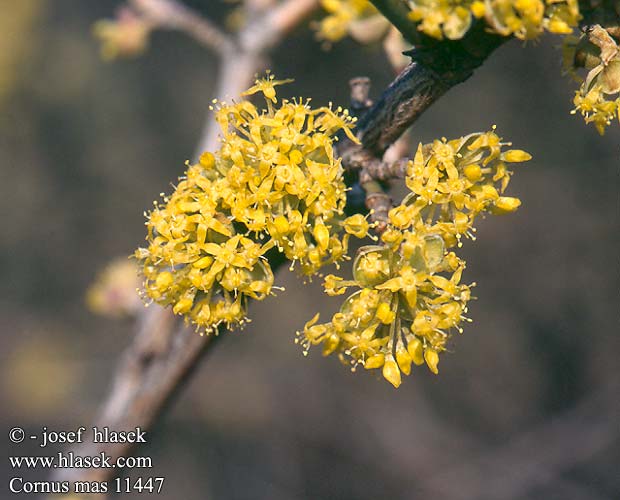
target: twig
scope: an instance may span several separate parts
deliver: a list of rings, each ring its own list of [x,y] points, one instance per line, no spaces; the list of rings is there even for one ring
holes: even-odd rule
[[[353,115],[357,117],[364,114],[373,104],[369,98],[370,86],[371,83],[369,77],[356,77],[349,80],[350,90],[350,110]]]
[[[156,28],[184,31],[200,43],[220,54],[224,53],[231,49],[234,43],[233,38],[226,34],[210,20],[176,0],[128,0],[131,6]]]
[[[491,53],[507,39],[486,32],[481,24],[474,26],[462,40],[454,41],[449,40],[437,41],[421,35],[416,31],[416,37],[411,32],[412,22],[405,23],[401,15],[401,2],[372,2],[394,23],[394,12],[397,12],[399,21],[396,26],[409,41],[417,41],[418,45],[407,53],[413,59],[382,94],[379,99],[357,122],[356,133],[362,144],[356,144],[344,138],[337,146],[345,170],[359,171],[359,184],[367,193],[366,205],[371,211],[371,219],[378,224],[375,231],[380,232],[386,227],[388,213],[392,205],[390,197],[383,192],[383,186],[377,182],[405,176],[406,160],[396,159],[383,159],[386,152],[430,105],[451,88],[469,78]]]
[[[501,37],[487,33],[481,28],[473,28],[461,41],[443,41],[427,47],[422,45],[407,53],[413,60],[385,91],[376,103],[358,123],[358,134],[364,148],[380,158],[388,147],[409,128],[425,110],[451,88],[469,78],[491,53],[506,40]]]
[[[371,154],[368,150],[361,148],[352,148],[345,151],[342,156],[343,163],[348,170],[360,170],[360,184],[372,180],[387,181],[393,179],[401,179],[405,177],[407,165],[409,158],[403,157],[393,161],[381,160]]]

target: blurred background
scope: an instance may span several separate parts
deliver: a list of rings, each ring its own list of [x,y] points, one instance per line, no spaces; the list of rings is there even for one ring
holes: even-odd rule
[[[276,276],[287,292],[251,307],[252,324],[243,332],[227,335],[201,364],[188,385],[150,435],[148,446],[138,453],[153,456],[152,476],[166,476],[161,499],[416,499],[620,499],[618,270],[618,178],[620,126],[612,125],[604,137],[570,113],[575,83],[561,75],[557,38],[545,37],[535,43],[512,42],[497,51],[472,79],[450,91],[417,122],[411,132],[414,142],[464,135],[496,124],[501,135],[534,155],[532,162],[518,166],[508,193],[522,198],[523,206],[512,216],[481,221],[476,242],[466,242],[463,252],[468,264],[464,280],[478,282],[469,314],[474,320],[454,342],[454,352],[442,357],[439,377],[419,366],[397,391],[373,373],[352,373],[333,358],[323,359],[318,349],[304,359],[293,335],[318,310],[327,315],[337,310],[339,300],[323,296],[317,282],[307,286],[286,269]],[[85,307],[86,290],[110,260],[129,255],[145,238],[143,211],[180,175],[198,140],[216,82],[217,60],[183,33],[155,32],[149,50],[136,60],[103,63],[91,24],[114,13],[119,1],[6,1],[0,23],[0,211],[3,221],[0,239],[0,293],[1,364],[0,420],[5,431],[17,424],[33,432],[44,426],[67,430],[90,425],[106,393],[121,351],[132,339],[134,320],[97,317]],[[361,74],[372,78],[374,98],[391,81],[393,72],[381,48],[346,39],[324,51],[307,23],[274,52],[270,67],[277,76],[296,79],[282,94],[312,97],[315,104],[348,104],[348,79]],[[233,8],[224,1],[188,0],[188,4],[219,21]],[[11,454],[36,453],[34,445],[10,446]],[[47,478],[44,471],[21,471],[19,475],[38,480]],[[4,461],[5,478],[17,475]],[[3,486],[0,498],[12,498]]]

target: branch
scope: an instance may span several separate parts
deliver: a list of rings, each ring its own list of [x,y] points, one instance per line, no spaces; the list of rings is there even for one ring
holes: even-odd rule
[[[367,194],[366,207],[371,212],[371,220],[377,223],[376,231],[380,233],[386,228],[388,213],[393,203],[379,182],[404,176],[407,160],[382,161],[385,153],[428,107],[454,86],[468,79],[495,49],[508,39],[486,32],[482,23],[476,23],[463,39],[456,41],[448,40],[436,41],[423,36],[416,38],[419,42],[418,46],[406,53],[412,60],[382,94],[377,102],[362,115],[357,124],[356,133],[361,145],[344,138],[336,145],[345,170],[357,171],[359,184]],[[357,114],[361,102],[358,97],[352,96],[352,107]],[[359,79],[352,82],[352,93],[359,92]],[[372,2],[380,9],[395,2]],[[404,26],[396,25],[403,32]],[[415,27],[414,23],[407,24]]]
[[[501,45],[512,38],[487,32],[484,20],[477,20],[461,40],[436,40],[417,31],[417,25],[408,18],[408,10],[400,0],[371,0],[375,6],[401,33],[407,40],[414,44],[414,49],[405,53],[413,60],[386,89],[375,104],[359,119],[356,133],[362,145],[354,144],[344,138],[337,146],[345,169],[359,172],[359,183],[367,193],[366,207],[371,210],[372,220],[379,223],[377,230],[381,231],[385,226],[387,214],[391,206],[391,201],[378,182],[403,176],[406,163],[402,160],[382,161],[385,153],[417,119],[427,109],[451,88],[468,79],[479,66]],[[608,6],[604,9],[590,9],[585,17],[606,15],[612,8]],[[353,98],[353,108],[357,102]]]
[[[126,349],[121,362],[116,371],[111,391],[95,423],[98,428],[106,426],[113,430],[133,430],[136,426],[144,430],[149,428],[189,375],[207,349],[213,347],[215,336],[201,336],[186,326],[176,327],[177,322],[169,309],[153,305],[141,316],[137,333],[131,345]],[[130,455],[133,447],[132,443],[95,443],[86,441],[72,450],[77,456],[93,456],[103,452],[115,461],[118,457]],[[71,469],[57,469],[55,479],[70,481],[82,480],[97,481],[105,481],[114,477],[117,471],[113,468]]]
[[[112,430],[131,430],[136,427],[146,430],[150,428],[170,401],[181,388],[203,355],[215,345],[215,336],[201,336],[186,326],[179,326],[170,310],[153,304],[141,315],[134,340],[126,350],[114,376],[114,382],[96,421],[98,427],[108,426]],[[222,57],[222,67],[218,76],[217,97],[237,96],[250,85],[255,75],[264,65],[268,51],[309,14],[318,4],[318,0],[286,0],[243,29],[233,41],[226,39],[206,20],[176,1],[170,0],[129,0],[136,6],[160,16],[168,13],[170,27],[187,30],[194,34],[201,33],[202,41],[211,48],[216,48]],[[100,443],[84,442],[72,450],[76,456],[93,456],[103,451],[113,459],[133,452],[131,443]],[[82,480],[108,480],[116,475],[117,468],[96,469],[56,469],[54,479],[71,481]],[[210,116],[200,141],[199,152],[217,147],[217,127],[210,112]],[[282,260],[277,256],[269,259],[274,272],[281,264]]]
[[[370,0],[375,6],[401,33],[415,48],[405,54],[411,55],[412,61],[385,91],[375,105],[359,120],[357,133],[362,143],[362,147],[380,159],[386,149],[402,135],[428,107],[452,87],[468,79],[479,66],[490,56],[493,51],[507,41],[513,39],[488,32],[484,20],[477,20],[461,40],[436,40],[418,31],[415,23],[408,18],[408,10],[402,0]],[[584,17],[580,26],[603,20],[618,19],[618,13],[612,6],[613,1],[605,0],[601,7],[599,1],[589,0],[580,0],[580,8]]]
[[[155,27],[159,28],[183,31],[205,46],[220,54],[226,53],[234,46],[234,40],[208,19],[176,0],[128,0],[134,9]]]
[[[376,103],[360,120],[357,127],[357,133],[364,148],[380,158],[389,146],[408,129],[427,108],[451,88],[468,79],[493,51],[506,41],[506,38],[487,33],[482,25],[478,24],[470,30],[464,38],[457,41],[445,40],[418,46],[406,54],[412,57],[412,62],[408,65],[384,92]]]

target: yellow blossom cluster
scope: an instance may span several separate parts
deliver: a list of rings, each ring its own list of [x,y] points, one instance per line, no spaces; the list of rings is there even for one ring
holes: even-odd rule
[[[371,18],[381,20],[384,25],[385,21],[379,14],[375,7],[367,0],[321,0],[321,5],[328,14],[316,25],[318,37],[329,42],[335,42],[340,40],[349,34],[352,28],[357,22]],[[367,32],[370,26],[365,26]]]
[[[464,263],[452,252],[446,253],[441,237],[434,235],[421,236],[410,231],[407,245],[395,250],[389,246],[370,246],[361,248],[354,264],[354,279],[349,282],[331,274],[325,278],[325,289],[329,295],[341,295],[349,286],[361,288],[346,299],[341,308],[328,323],[318,324],[318,313],[298,335],[306,353],[311,345],[322,344],[324,356],[336,352],[342,361],[355,367],[361,365],[368,369],[382,368],[383,376],[397,388],[401,383],[401,372],[410,375],[412,363],[419,365],[425,362],[433,373],[438,373],[439,353],[445,350],[450,328],[457,327],[463,319],[470,293],[470,286],[460,283]]]
[[[580,87],[575,93],[573,101],[575,107],[573,114],[578,112],[583,116],[586,123],[593,123],[599,133],[603,135],[607,126],[617,119],[620,123],[620,47],[617,40],[613,37],[601,26],[594,26],[579,39],[568,40],[564,47],[564,69],[576,76],[576,70],[574,66],[578,48],[582,44],[582,64],[588,72]]]
[[[197,164],[190,166],[172,194],[156,204],[148,219],[148,246],[137,250],[136,256],[142,262],[146,295],[160,304],[172,306],[175,313],[184,315],[203,330],[212,331],[222,322],[229,327],[246,322],[247,298],[261,300],[270,294],[273,284],[273,272],[265,256],[266,252],[281,252],[306,275],[313,275],[325,264],[336,263],[346,257],[349,235],[364,237],[370,226],[362,216],[345,217],[343,211],[346,200],[342,166],[334,156],[332,144],[337,132],[343,131],[355,140],[349,129],[353,121],[346,111],[327,108],[311,109],[308,102],[278,102],[275,86],[288,81],[277,81],[269,76],[256,82],[244,95],[263,93],[267,109],[260,110],[249,101],[218,105],[216,119],[221,128],[221,147],[214,153],[204,153]]]
[[[418,29],[431,37],[438,38],[459,39],[463,37],[470,27],[475,18],[484,18],[491,31],[504,36],[514,36],[524,40],[536,38],[545,30],[553,33],[566,34],[571,32],[580,18],[578,0],[407,0],[411,11],[409,15],[412,20],[418,23]]]
[[[470,0],[413,0],[408,2],[411,9],[409,15],[410,19],[418,24],[418,29],[422,32],[434,38],[441,39],[445,37],[452,40],[462,38],[471,26],[474,16],[475,11],[479,16],[484,13],[484,6],[480,9],[480,2],[473,2]]]
[[[588,92],[583,86],[576,91],[573,101],[575,108],[575,112],[579,112],[584,118],[585,122],[594,124],[599,134],[603,135],[607,126],[611,125],[612,121],[616,119],[620,122],[620,97],[610,99],[600,86],[594,86]]]
[[[410,375],[412,363],[426,364],[433,373],[438,373],[439,355],[446,350],[451,328],[461,331],[460,324],[466,320],[467,304],[471,297],[471,285],[461,284],[461,277],[466,264],[450,248],[457,244],[462,234],[472,234],[474,217],[483,212],[498,214],[515,211],[521,203],[517,198],[501,196],[511,178],[506,163],[527,161],[531,155],[521,150],[501,150],[505,144],[494,130],[473,134],[451,141],[443,139],[418,148],[415,158],[409,162],[406,182],[411,192],[400,205],[389,211],[387,228],[381,235],[382,245],[363,247],[354,262],[352,281],[330,274],[325,279],[324,286],[328,295],[342,295],[350,287],[361,288],[346,299],[341,308],[328,323],[318,324],[318,315],[305,325],[303,332],[298,332],[297,342],[301,343],[306,354],[311,345],[322,345],[324,356],[336,352],[340,359],[354,368],[361,365],[368,369],[382,369],[383,377],[395,387],[401,385],[401,374]]]
[[[527,152],[516,149],[502,150],[511,143],[504,143],[496,133],[494,128],[486,133],[476,133],[448,141],[444,138],[424,146],[419,146],[413,160],[408,163],[406,183],[411,192],[394,211],[393,217],[396,227],[403,229],[410,227],[411,223],[431,225],[431,231],[441,235],[449,248],[457,244],[463,235],[473,238],[475,217],[484,211],[496,214],[503,214],[515,211],[521,204],[520,199],[504,195],[512,174],[507,164],[527,161],[532,158]]]
[[[470,28],[476,19],[484,19],[489,30],[503,36],[514,36],[525,41],[536,38],[544,31],[559,34],[570,34],[581,17],[577,0],[400,0],[410,9],[409,18],[418,25],[418,29],[425,34],[437,39],[447,38],[453,40],[462,38]],[[349,33],[356,38],[370,38],[356,35],[356,25],[362,21],[378,17],[376,9],[369,0],[322,0],[322,6],[329,13],[318,25],[319,38],[330,41],[338,41]],[[364,32],[374,31],[378,21],[364,24]]]

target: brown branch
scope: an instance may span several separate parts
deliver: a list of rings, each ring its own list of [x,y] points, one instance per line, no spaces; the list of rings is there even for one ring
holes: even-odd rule
[[[181,388],[201,358],[214,344],[215,336],[201,336],[187,326],[180,326],[169,310],[153,304],[141,315],[136,335],[115,372],[113,385],[96,420],[97,427],[107,426],[112,430],[131,430],[137,427],[147,431],[157,419],[166,405]],[[236,97],[249,86],[256,72],[263,67],[269,50],[308,15],[318,4],[318,0],[288,0],[269,11],[262,17],[242,30],[231,43],[220,35],[209,23],[176,1],[168,0],[130,0],[134,5],[144,9],[157,9],[156,15],[161,17],[167,11],[175,28],[187,30],[192,34],[202,33],[198,38],[212,48],[216,48],[222,57],[222,67],[218,76],[217,95],[221,98],[227,96]],[[113,459],[130,454],[133,446],[126,443],[100,443],[84,442],[72,450],[76,456],[92,456],[104,451]],[[56,480],[106,480],[116,476],[117,468],[96,469],[57,469],[55,475]],[[211,115],[200,142],[199,151],[217,148],[217,127]],[[282,262],[274,260],[271,264],[274,271]]]
[[[178,323],[169,310],[153,304],[140,318],[138,331],[131,344],[126,350],[115,374],[112,388],[95,424],[99,429],[105,426],[114,431],[125,430],[132,430],[139,426],[142,430],[148,429],[188,376],[204,352],[213,345],[215,336],[200,336],[192,329],[185,326],[177,327]],[[134,445],[130,443],[96,443],[86,441],[72,450],[76,456],[95,456],[104,451],[113,460],[130,454]],[[106,481],[116,476],[116,468],[93,468],[91,469],[57,469],[56,479],[70,481],[82,480],[95,481]]]
[[[348,170],[360,170],[360,175],[359,180],[362,184],[371,180],[387,181],[393,179],[401,179],[405,177],[409,158],[405,157],[393,161],[381,160],[372,155],[368,150],[361,148],[352,148],[345,151],[342,156],[342,160]]]
[[[360,185],[366,193],[365,204],[370,213],[370,218],[371,222],[376,223],[374,230],[377,234],[383,233],[387,227],[388,215],[393,206],[392,198],[386,193],[384,191],[381,185],[375,181],[369,181]]]
[[[411,41],[416,41],[420,45],[406,53],[413,59],[386,89],[375,104],[362,115],[357,124],[356,132],[361,144],[356,144],[345,138],[337,145],[338,154],[342,157],[342,164],[346,170],[359,172],[358,183],[367,192],[366,206],[371,212],[371,219],[378,224],[375,231],[381,232],[386,228],[388,212],[392,206],[392,201],[378,181],[386,181],[392,178],[401,178],[405,175],[407,160],[398,158],[402,155],[399,147],[395,155],[383,158],[386,152],[421,115],[430,106],[454,86],[466,80],[506,38],[486,32],[481,22],[475,25],[462,40],[455,41],[449,40],[437,41],[408,32],[414,25],[401,16],[399,4],[391,1],[373,3],[385,14],[398,13],[399,23],[395,26]],[[359,99],[352,95],[353,109],[359,103]],[[360,91],[352,85],[352,93]]]
[[[376,222],[375,231],[380,234],[387,228],[388,213],[393,206],[391,197],[384,190],[382,185],[379,181],[385,182],[394,179],[405,177],[409,158],[400,158],[394,161],[384,161],[377,158],[364,148],[353,147],[343,152],[342,161],[348,170],[359,170],[358,182],[366,194],[365,206],[370,212],[370,218],[372,222]],[[398,145],[403,138],[400,138],[394,146]]]
[[[451,88],[468,79],[492,52],[507,39],[485,32],[482,26],[475,26],[462,40],[456,41],[445,40],[426,46],[422,45],[407,53],[413,60],[389,86],[371,109],[361,119],[358,124],[358,136],[361,140],[363,147],[378,157],[382,157],[387,148],[410,127],[425,110]]]

